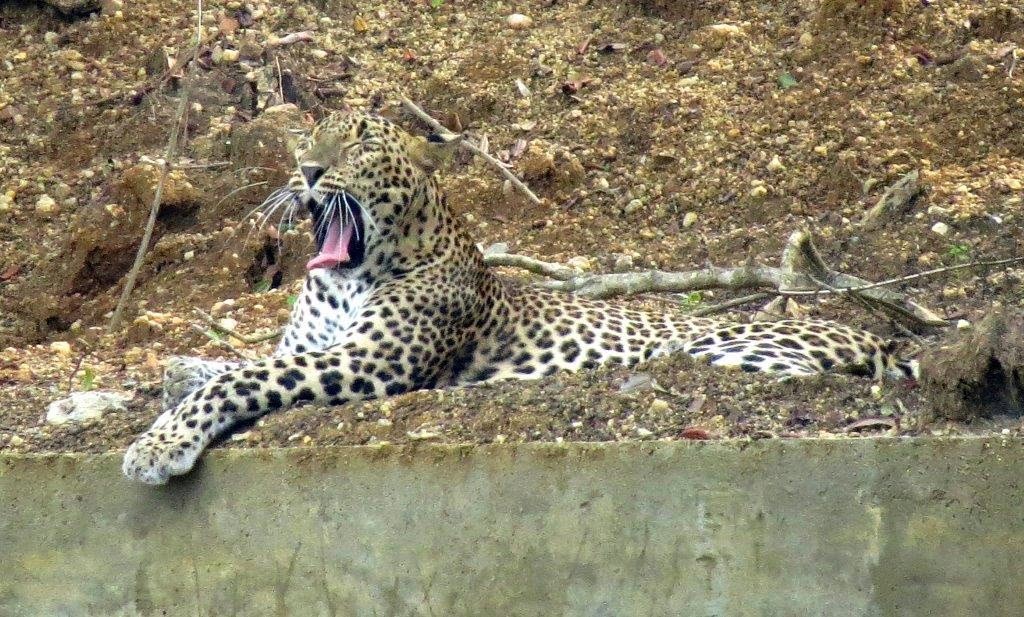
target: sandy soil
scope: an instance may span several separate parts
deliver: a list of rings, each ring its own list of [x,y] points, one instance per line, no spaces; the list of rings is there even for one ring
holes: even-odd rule
[[[161,364],[169,355],[231,356],[192,327],[195,308],[211,311],[252,335],[283,324],[310,247],[302,225],[277,220],[269,231],[254,230],[248,215],[288,174],[291,133],[343,105],[378,109],[414,130],[423,128],[395,103],[405,93],[446,124],[486,140],[545,201],[538,207],[503,189],[501,178],[481,161],[461,157],[443,177],[454,207],[481,244],[506,242],[512,251],[603,272],[622,265],[680,270],[754,260],[775,264],[789,232],[806,225],[834,266],[873,281],[978,259],[1014,256],[1024,235],[1024,60],[1024,9],[1012,2],[878,0],[762,3],[636,1],[426,2],[207,2],[201,51],[184,77],[180,68],[194,47],[194,3],[180,0],[107,1],[95,17],[65,18],[31,3],[4,3],[0,13],[0,449],[15,451],[107,450],[123,447],[158,414]],[[309,407],[267,417],[232,439],[233,445],[447,441],[664,439],[1021,430],[1020,419],[1001,418],[965,424],[936,420],[918,389],[839,376],[794,381],[722,372],[676,357],[639,368],[430,393],[325,410]],[[1024,268],[967,269],[898,286],[945,317],[974,323],[995,305],[1019,305]],[[141,238],[157,174],[145,161],[161,158],[181,95],[190,99],[186,132],[124,329],[108,334],[105,327]],[[44,419],[47,403],[88,388],[132,393],[129,409],[83,425],[50,426]],[[892,183],[916,168],[927,191],[909,207],[865,226],[860,221]],[[899,334],[888,321],[842,300],[803,303],[796,312],[853,323],[887,337]],[[688,297],[678,311],[716,303],[730,296],[722,291]],[[531,17],[530,27],[513,30],[505,19],[515,11]],[[312,31],[312,41],[278,45],[281,36]],[[239,346],[252,355],[267,354],[273,342]],[[748,319],[758,305],[735,309],[736,319]]]

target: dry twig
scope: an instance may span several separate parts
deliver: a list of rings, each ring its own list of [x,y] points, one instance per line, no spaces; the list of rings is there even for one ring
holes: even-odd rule
[[[772,295],[768,293],[761,292],[731,299],[718,304],[695,310],[690,313],[693,317],[704,317],[720,313],[732,308],[743,305],[764,300]]]
[[[255,360],[256,358],[242,351],[225,339],[219,338],[212,332],[195,324],[190,324],[191,329],[207,337],[217,345],[233,353],[244,360],[249,361]]]
[[[225,326],[215,318],[207,313],[199,309],[194,309],[194,313],[203,321],[214,330],[220,333],[234,338],[247,345],[258,344],[276,338],[283,333],[280,329],[249,336],[243,335],[238,333],[234,330]]]
[[[142,239],[133,264],[126,277],[125,284],[108,326],[108,331],[113,332],[120,326],[125,307],[135,284],[149,246],[159,211],[164,187],[178,148],[178,140],[183,130],[189,97],[188,81],[185,81],[176,115],[168,140],[153,201]],[[196,57],[202,42],[202,0],[197,0],[197,21],[195,50],[192,57]],[[182,65],[182,70],[188,68]]]
[[[460,142],[462,147],[482,157],[489,163],[500,171],[508,179],[510,183],[522,192],[533,203],[539,205],[543,202],[517,177],[500,161],[489,154],[483,149],[468,139],[464,139]],[[401,97],[401,102],[403,106],[432,128],[436,133],[451,135],[454,134],[446,128],[406,97]]]

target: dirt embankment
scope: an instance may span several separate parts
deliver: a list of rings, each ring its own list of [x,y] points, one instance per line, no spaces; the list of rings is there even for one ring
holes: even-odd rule
[[[789,232],[807,225],[835,266],[873,281],[980,258],[1012,256],[1024,240],[1024,66],[1024,10],[1016,3],[821,0],[816,3],[543,1],[520,3],[294,1],[206,3],[203,46],[185,76],[180,68],[191,58],[194,3],[183,0],[105,1],[94,17],[65,17],[24,2],[0,6],[0,229],[0,449],[104,449],[124,446],[156,413],[160,362],[172,353],[226,354],[191,327],[193,307],[215,311],[248,333],[282,324],[309,248],[301,223],[274,220],[269,231],[254,230],[249,213],[288,175],[291,132],[344,105],[377,109],[415,129],[419,126],[394,104],[399,94],[408,95],[449,126],[481,136],[546,200],[544,206],[530,206],[482,162],[461,158],[443,177],[454,207],[480,243],[505,242],[516,252],[607,271],[617,264],[678,270],[756,260],[774,263]],[[715,372],[680,358],[627,373],[615,371],[409,397],[330,410],[301,410],[268,418],[245,437],[245,444],[419,439],[645,439],[693,436],[787,435],[1021,429],[1014,417],[960,425],[935,421],[918,391],[841,377],[791,382]],[[913,282],[902,289],[948,318],[976,322],[995,305],[1017,305],[1023,269],[965,270]],[[142,235],[156,174],[147,161],[161,157],[185,85],[191,100],[181,151],[124,332],[106,334],[103,328]],[[120,389],[137,395],[129,409],[83,427],[50,427],[40,420],[46,404],[73,389]],[[926,191],[908,207],[868,227],[858,224],[891,184],[915,169]],[[852,323],[892,337],[892,326],[852,304],[835,300],[804,304],[796,311]],[[510,28],[506,19],[515,10],[531,17],[528,28]],[[688,298],[696,307],[725,299],[720,291]],[[287,34],[307,31],[313,40],[281,45]],[[246,349],[262,355],[273,345],[267,341]]]

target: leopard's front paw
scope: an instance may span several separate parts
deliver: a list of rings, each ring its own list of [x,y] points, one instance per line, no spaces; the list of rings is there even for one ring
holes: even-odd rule
[[[184,401],[186,397],[200,388],[214,377],[237,367],[238,363],[214,361],[188,356],[175,356],[168,359],[164,369],[162,406],[164,410],[174,409]]]
[[[165,484],[171,476],[184,474],[191,470],[202,451],[202,446],[188,436],[169,433],[164,429],[154,428],[142,435],[128,448],[123,461],[122,470],[126,477],[151,485]]]

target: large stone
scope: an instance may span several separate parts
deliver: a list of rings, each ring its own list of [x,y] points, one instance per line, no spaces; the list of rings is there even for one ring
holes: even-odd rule
[[[49,405],[46,416],[46,421],[51,424],[64,424],[70,422],[83,422],[100,418],[108,412],[126,410],[125,404],[133,397],[121,393],[102,391],[87,391],[83,392],[72,392],[68,398],[55,401]]]

